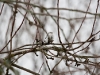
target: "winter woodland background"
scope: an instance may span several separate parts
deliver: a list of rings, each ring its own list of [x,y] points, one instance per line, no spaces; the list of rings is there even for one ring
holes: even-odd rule
[[[100,73],[100,35],[100,0],[0,0],[0,75],[81,75],[79,74],[86,75],[99,75]],[[51,43],[46,43],[48,37],[47,33],[49,32],[53,32],[53,40],[55,40]]]

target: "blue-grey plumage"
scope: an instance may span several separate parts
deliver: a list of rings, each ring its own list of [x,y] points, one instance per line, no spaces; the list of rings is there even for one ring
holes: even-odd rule
[[[48,35],[48,43],[52,43],[53,41],[53,32],[49,32]]]
[[[44,42],[49,44],[52,43],[54,40],[53,40],[53,32],[48,32],[47,35],[45,39],[47,39],[45,40],[46,42]],[[47,41],[46,40],[47,40]]]

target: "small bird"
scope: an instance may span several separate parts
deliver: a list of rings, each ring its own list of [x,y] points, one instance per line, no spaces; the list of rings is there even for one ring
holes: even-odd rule
[[[54,41],[53,38],[53,32],[49,32],[47,35],[47,37],[45,39],[48,37],[47,41],[48,40],[47,44],[48,43],[49,44],[53,42]]]

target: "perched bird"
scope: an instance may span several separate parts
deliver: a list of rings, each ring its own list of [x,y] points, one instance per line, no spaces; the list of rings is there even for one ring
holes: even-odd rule
[[[45,39],[47,38],[48,41],[46,42],[49,44],[53,42],[54,41],[53,38],[53,32],[49,32],[47,35],[47,37]]]
[[[54,33],[50,32],[48,34],[48,43],[52,43],[53,41],[53,34]]]

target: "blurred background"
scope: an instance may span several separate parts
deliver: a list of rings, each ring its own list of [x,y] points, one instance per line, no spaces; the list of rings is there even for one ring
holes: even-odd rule
[[[17,72],[17,73],[7,66],[6,66],[0,62],[1,63],[0,68],[0,74],[3,75],[36,75],[28,71],[24,70],[27,69],[37,73],[41,75],[81,75],[79,74],[86,75],[99,75],[100,73],[100,64],[99,66],[100,59],[99,61],[100,53],[99,55],[100,49],[100,40],[99,42],[100,34],[100,4],[99,6],[100,1],[98,0],[0,0],[0,59],[4,59],[5,60],[9,58],[10,61],[13,61],[13,63],[25,68],[26,69],[23,69],[19,67],[14,65],[12,66]],[[50,45],[49,43],[45,44],[45,39],[49,32],[53,32],[53,40],[54,40]],[[37,41],[42,42],[42,44],[37,45]],[[64,49],[68,51],[63,51]],[[36,52],[33,50],[37,50]],[[8,63],[8,61],[6,62],[4,63]]]

